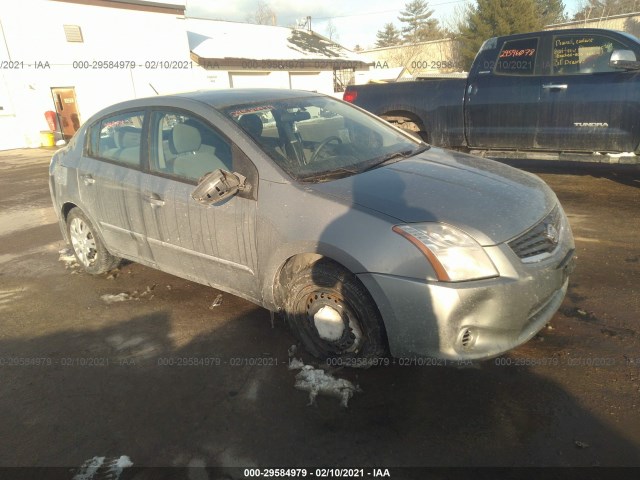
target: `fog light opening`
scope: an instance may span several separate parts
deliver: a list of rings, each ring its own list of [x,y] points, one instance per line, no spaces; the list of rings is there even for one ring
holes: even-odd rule
[[[468,350],[472,349],[476,342],[477,336],[475,332],[471,329],[467,328],[463,328],[460,334],[460,343],[463,349]]]

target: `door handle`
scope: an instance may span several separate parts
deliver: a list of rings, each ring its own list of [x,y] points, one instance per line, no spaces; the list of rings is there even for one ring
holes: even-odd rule
[[[548,90],[565,90],[569,87],[568,86],[567,84],[545,84],[547,85],[542,85],[542,88]]]
[[[163,206],[165,205],[165,201],[161,199],[158,195],[154,194],[153,194],[146,197],[147,202],[153,207],[158,207]]]
[[[85,185],[89,186],[90,185],[95,184],[95,180],[92,176],[91,174],[81,174],[80,177]]]

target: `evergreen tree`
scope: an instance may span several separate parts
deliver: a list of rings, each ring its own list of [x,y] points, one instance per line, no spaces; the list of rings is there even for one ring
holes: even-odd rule
[[[583,0],[579,9],[574,16],[574,20],[582,20],[592,18],[610,17],[609,16],[640,11],[640,0]]]
[[[492,37],[541,30],[543,26],[543,22],[540,16],[536,0],[477,0],[476,5],[471,7],[467,10],[467,15],[458,26],[459,33],[455,36],[461,42],[460,51],[461,59],[465,68],[469,68],[476,54],[484,41]]]
[[[537,0],[537,7],[543,26],[560,23],[567,21],[567,17],[565,11],[565,6],[562,0]]]
[[[397,45],[401,44],[400,33],[396,27],[391,23],[387,23],[382,30],[378,31],[376,35],[376,47],[388,47]]]
[[[427,41],[441,38],[441,33],[437,19],[430,18],[434,11],[428,8],[428,2],[424,0],[413,0],[405,5],[405,10],[401,11],[398,20],[407,25],[402,28],[403,43],[414,43]]]

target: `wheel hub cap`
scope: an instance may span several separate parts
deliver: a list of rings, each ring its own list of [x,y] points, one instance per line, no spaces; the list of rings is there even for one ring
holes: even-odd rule
[[[97,252],[96,247],[96,243],[92,231],[88,227],[85,222],[78,218],[74,218],[71,224],[70,233],[72,245],[77,256],[81,263],[85,266],[89,266],[95,261]]]

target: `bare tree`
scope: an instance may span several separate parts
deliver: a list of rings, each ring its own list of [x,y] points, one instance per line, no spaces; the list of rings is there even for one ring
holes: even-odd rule
[[[277,25],[277,19],[275,11],[272,9],[268,3],[262,0],[259,0],[257,4],[256,10],[253,14],[249,14],[245,17],[247,22],[262,25]]]
[[[326,27],[326,35],[329,40],[335,41],[339,41],[339,36],[337,32],[337,28],[334,23],[330,20],[329,20]]]

